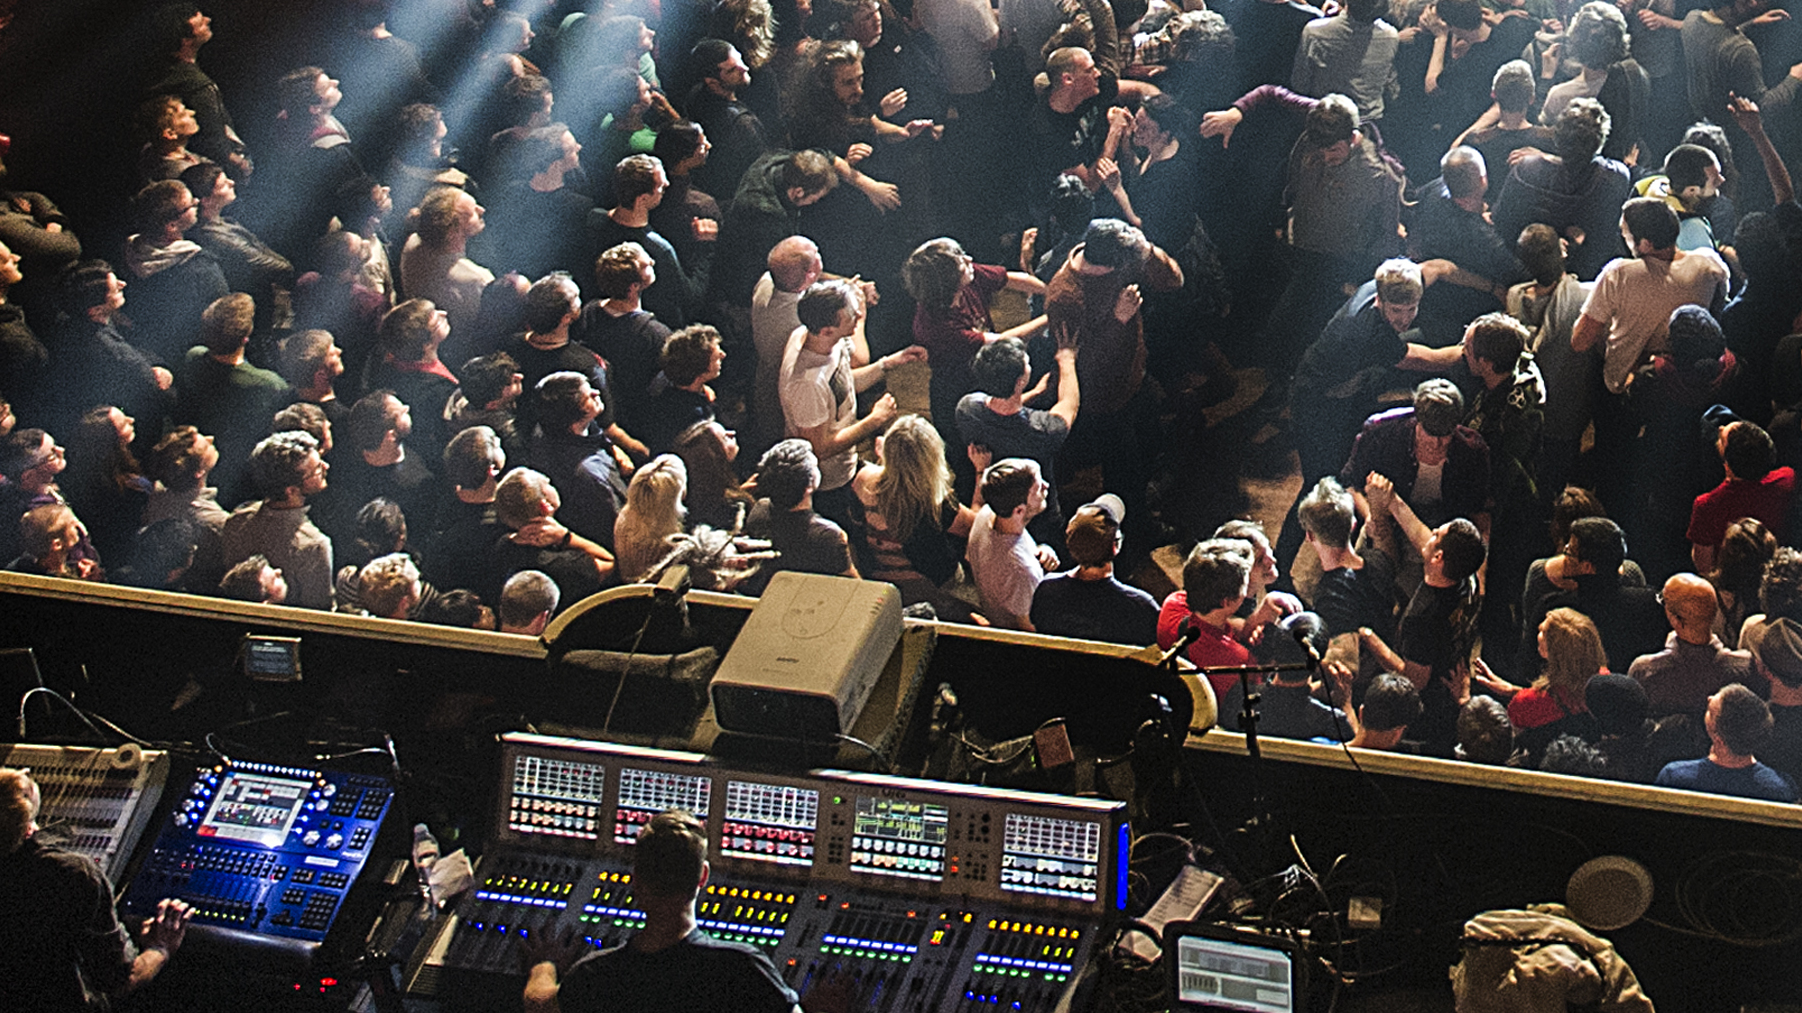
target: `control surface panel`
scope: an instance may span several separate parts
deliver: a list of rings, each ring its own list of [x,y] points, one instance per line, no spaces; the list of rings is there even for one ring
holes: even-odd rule
[[[125,898],[126,909],[147,916],[162,897],[180,898],[194,907],[193,926],[268,939],[317,944],[326,938],[350,888],[364,868],[394,796],[388,780],[367,775],[237,762],[199,769],[170,814]]]
[[[1121,803],[835,771],[786,774],[727,768],[700,756],[578,740],[512,734],[504,739],[496,835],[477,870],[476,883],[411,977],[410,988],[455,1006],[497,1001],[520,983],[519,943],[537,932],[575,933],[596,949],[621,945],[644,923],[632,893],[632,846],[650,817],[672,806],[690,810],[707,825],[712,873],[696,902],[700,925],[714,936],[760,947],[800,995],[827,978],[851,981],[855,1009],[931,1012],[977,1007],[1050,1011],[1088,958],[1122,902],[1130,839]]]

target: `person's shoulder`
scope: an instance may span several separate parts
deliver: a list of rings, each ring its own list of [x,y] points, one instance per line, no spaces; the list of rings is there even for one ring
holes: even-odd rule
[[[1636,257],[1617,257],[1607,262],[1598,273],[1594,282],[1595,290],[1599,290],[1608,284],[1618,284],[1636,277],[1643,276],[1646,272],[1645,264]]]
[[[1524,47],[1539,29],[1539,22],[1531,17],[1503,16],[1492,33],[1491,41],[1500,43],[1502,48],[1517,52]]]
[[[1111,576],[1107,581],[1102,582],[1107,586],[1123,601],[1129,601],[1146,607],[1154,611],[1159,608],[1159,603],[1151,594],[1143,589]]]
[[[1694,258],[1694,269],[1699,273],[1724,279],[1730,274],[1729,269],[1720,254],[1714,249],[1705,247],[1684,252],[1683,259],[1689,261]]]
[[[978,263],[971,266],[975,277],[973,283],[980,289],[992,292],[1001,290],[1007,284],[1007,268],[1000,265]]]
[[[247,363],[242,364],[233,372],[240,385],[266,389],[277,392],[285,392],[290,389],[288,383],[278,374],[270,370]]]
[[[1047,410],[1033,409],[1027,409],[1025,413],[1028,424],[1035,430],[1047,435],[1067,435],[1069,431],[1069,424],[1061,417]]]
[[[1700,759],[1672,761],[1659,770],[1654,782],[1657,786],[1678,787],[1686,787],[1694,783],[1700,772],[1701,765],[1706,761]]]
[[[1779,770],[1762,762],[1755,762],[1749,770],[1752,783],[1756,791],[1756,797],[1782,802],[1795,802],[1798,797],[1797,786],[1790,776]]]
[[[27,837],[11,857],[62,868],[83,876],[90,872],[99,873],[99,868],[92,859],[36,837]]]

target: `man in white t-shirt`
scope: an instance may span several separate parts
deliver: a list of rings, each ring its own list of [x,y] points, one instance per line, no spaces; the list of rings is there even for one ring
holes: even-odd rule
[[[1612,260],[1602,269],[1572,331],[1571,346],[1580,355],[1604,341],[1603,379],[1609,395],[1595,406],[1595,459],[1601,463],[1597,491],[1607,504],[1630,502],[1635,474],[1633,455],[1638,420],[1624,400],[1637,369],[1668,347],[1668,326],[1672,313],[1681,306],[1695,303],[1717,313],[1725,302],[1729,277],[1726,265],[1713,249],[1686,251],[1676,248],[1680,225],[1674,209],[1657,198],[1634,198],[1624,204],[1619,227],[1633,258]]]
[[[857,468],[856,445],[875,435],[898,414],[894,395],[885,393],[862,420],[856,415],[856,393],[873,385],[892,367],[926,359],[926,350],[915,344],[863,366],[853,368],[853,345],[863,343],[864,305],[858,286],[847,280],[834,280],[812,283],[795,304],[800,326],[787,345],[778,382],[787,435],[809,441],[819,460],[821,479],[814,501],[815,511],[843,527],[849,526],[850,482]]]
[[[795,309],[801,294],[823,275],[823,266],[816,243],[806,237],[797,235],[782,239],[770,252],[767,259],[768,269],[753,288],[751,316],[753,341],[756,354],[755,380],[749,405],[753,421],[750,444],[755,450],[778,442],[785,436],[785,422],[777,386],[790,338],[801,329]]]
[[[1053,550],[1037,544],[1025,526],[1045,508],[1049,485],[1043,478],[1037,463],[1027,458],[1009,458],[993,463],[983,474],[980,487],[984,504],[978,513],[969,536],[966,555],[981,597],[981,612],[995,627],[1031,631],[1030,613],[1033,595],[1048,570],[1055,570],[1059,562]]]
[[[1665,351],[1669,316],[1681,305],[1696,304],[1717,312],[1726,300],[1729,269],[1713,250],[1682,251],[1675,247],[1680,226],[1675,212],[1664,202],[1654,198],[1633,198],[1624,205],[1620,224],[1623,236],[1635,257],[1612,260],[1600,272],[1570,339],[1574,350],[1584,353],[1606,338],[1603,379],[1611,394],[1624,394],[1633,372],[1656,352]]]
[[[760,452],[785,437],[785,423],[778,388],[778,379],[790,341],[801,329],[796,307],[801,294],[818,279],[833,277],[825,271],[817,245],[806,236],[794,235],[779,241],[767,257],[768,268],[753,289],[751,317],[756,360],[754,387],[750,405],[755,427],[748,442],[741,430],[740,444]],[[854,369],[869,362],[869,350],[860,331],[853,335],[851,362]],[[866,310],[877,303],[876,285],[854,278]]]

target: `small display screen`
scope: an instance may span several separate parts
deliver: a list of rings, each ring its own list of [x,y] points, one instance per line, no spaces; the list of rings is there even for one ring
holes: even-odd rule
[[[1004,842],[999,885],[1004,890],[1095,902],[1099,895],[1099,867],[1102,827],[1096,822],[1041,817],[1010,813],[1005,818]]]
[[[1210,1011],[1250,1011],[1254,1013],[1291,1013],[1294,1009],[1292,957],[1285,950],[1196,936],[1182,936],[1177,943],[1177,996],[1181,1010]]]
[[[733,857],[784,864],[809,866],[813,863],[818,812],[819,792],[812,789],[729,780],[719,852]]]
[[[198,836],[253,842],[272,848],[281,846],[306,802],[313,783],[309,781],[244,773],[234,773],[227,776],[218,789],[213,805],[197,831]]]
[[[614,839],[618,844],[631,844],[645,824],[658,814],[672,808],[685,809],[704,822],[708,818],[711,778],[698,775],[686,775],[624,768],[620,773],[618,798],[615,816]]]
[[[247,673],[254,678],[272,681],[287,681],[300,679],[299,638],[268,637],[247,635],[244,644],[244,662]]]
[[[855,872],[939,881],[944,875],[949,809],[943,806],[888,798],[859,797],[857,801],[850,869]]]
[[[507,818],[507,827],[517,833],[598,841],[601,835],[601,820],[605,775],[604,766],[521,754],[515,758]]]

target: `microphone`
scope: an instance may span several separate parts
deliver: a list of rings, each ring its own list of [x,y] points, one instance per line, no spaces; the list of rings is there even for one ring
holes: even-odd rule
[[[1321,656],[1314,646],[1308,630],[1298,624],[1289,631],[1291,635],[1307,655],[1308,672],[1318,670],[1322,660]]]
[[[1304,611],[1295,613],[1280,620],[1277,625],[1291,636],[1306,656],[1307,671],[1313,672],[1318,669],[1323,659],[1314,642],[1314,636],[1317,632],[1324,633],[1324,627],[1316,614]]]
[[[1200,639],[1202,632],[1199,624],[1193,622],[1191,618],[1185,618],[1179,628],[1179,637],[1168,650],[1160,650],[1154,643],[1134,653],[1131,657],[1156,667],[1161,667],[1166,665]]]

